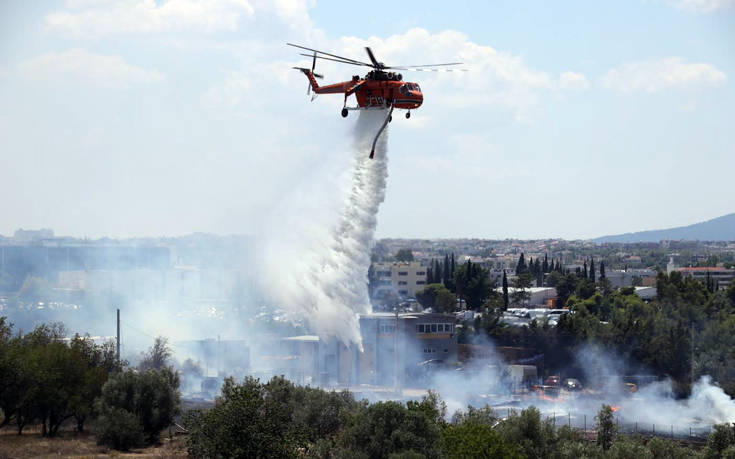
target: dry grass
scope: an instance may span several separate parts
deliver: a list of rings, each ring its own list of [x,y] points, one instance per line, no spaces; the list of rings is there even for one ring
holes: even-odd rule
[[[79,434],[72,431],[65,431],[55,438],[42,438],[38,428],[25,428],[23,435],[19,436],[12,430],[7,427],[0,430],[0,459],[68,457],[87,458],[120,457],[153,458],[178,458],[187,456],[184,437],[175,437],[172,441],[164,435],[161,445],[141,449],[137,449],[124,453],[116,451],[97,445],[93,434],[88,432]]]

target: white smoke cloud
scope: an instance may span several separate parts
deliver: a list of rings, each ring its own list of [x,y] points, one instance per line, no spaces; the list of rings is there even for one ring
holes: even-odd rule
[[[305,319],[313,332],[325,337],[336,337],[346,343],[361,344],[358,314],[371,311],[367,287],[367,273],[370,262],[370,251],[377,222],[377,212],[384,199],[387,174],[387,132],[383,133],[376,147],[374,160],[368,158],[372,141],[385,117],[385,111],[365,111],[360,113],[357,121],[352,149],[353,171],[341,209],[330,207],[330,201],[341,201],[327,198],[323,202],[312,194],[304,206],[299,196],[277,211],[276,221],[270,225],[263,236],[262,251],[263,272],[260,281],[265,294],[296,318]],[[316,204],[325,208],[316,209],[307,207]]]

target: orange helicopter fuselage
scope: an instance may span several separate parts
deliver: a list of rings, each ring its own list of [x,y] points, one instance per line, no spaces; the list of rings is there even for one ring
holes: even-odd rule
[[[315,93],[320,94],[332,94],[343,93],[346,98],[353,94],[356,96],[358,106],[362,108],[375,108],[391,106],[398,109],[414,110],[420,107],[423,101],[423,95],[418,84],[397,79],[381,79],[361,78],[355,75],[352,80],[323,86],[319,86],[312,73],[307,70],[305,71]]]

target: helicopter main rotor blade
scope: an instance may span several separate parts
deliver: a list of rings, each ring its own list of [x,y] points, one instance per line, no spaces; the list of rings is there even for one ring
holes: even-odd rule
[[[427,72],[466,72],[470,70],[466,69],[454,69],[432,68],[400,68],[394,67],[391,69],[396,69],[404,71]]]
[[[409,69],[413,68],[436,67],[447,66],[464,65],[460,62],[455,62],[453,63],[430,64],[418,65],[410,65],[390,66],[384,68],[397,69]]]
[[[305,50],[310,51],[340,59],[361,65],[370,66],[372,67],[372,65],[356,60],[328,53],[314,49],[290,43],[287,43],[287,45]],[[311,57],[311,55],[308,56]]]
[[[330,58],[316,55],[317,60],[318,59],[322,59],[336,62],[345,64],[349,64],[353,65],[362,66],[372,67],[372,65],[364,63],[356,63],[354,62],[337,59]],[[300,53],[300,55],[308,57],[314,57],[312,56],[313,55]]]
[[[382,69],[386,67],[381,63],[377,61],[370,47],[365,47],[365,49],[374,67],[378,69]]]

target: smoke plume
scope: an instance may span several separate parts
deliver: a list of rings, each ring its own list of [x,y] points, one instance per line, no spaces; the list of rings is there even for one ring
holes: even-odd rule
[[[370,312],[371,308],[367,288],[367,274],[370,262],[370,251],[377,222],[377,212],[384,199],[387,174],[387,129],[376,145],[374,160],[368,158],[372,141],[386,115],[385,111],[361,111],[356,124],[353,144],[349,153],[353,157],[351,180],[340,191],[344,197],[336,213],[320,220],[319,215],[330,211],[330,196],[319,204],[325,208],[314,211],[299,205],[299,197],[284,209],[279,210],[279,224],[268,229],[262,247],[264,272],[261,281],[264,293],[280,307],[291,313],[293,318],[304,319],[314,333],[326,338],[336,337],[346,344],[353,343],[361,345],[358,314]]]

